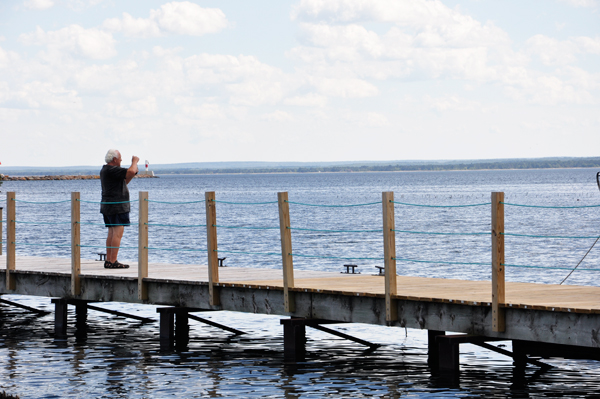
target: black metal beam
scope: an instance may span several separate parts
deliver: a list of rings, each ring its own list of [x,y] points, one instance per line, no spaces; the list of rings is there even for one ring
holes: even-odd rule
[[[483,342],[473,342],[473,344],[484,348],[510,357],[515,358],[515,354],[514,353]],[[552,368],[553,366],[530,358],[524,355],[522,360],[527,363],[532,364],[545,369]]]
[[[245,332],[226,326],[215,322],[210,320],[199,317],[192,314],[188,314],[189,318],[200,322],[220,329],[228,331],[237,335],[241,335],[246,333]]]
[[[48,314],[52,312],[46,311],[27,306],[19,303],[10,301],[0,298],[0,303],[4,303],[5,304],[23,309],[35,313],[42,315]]]
[[[156,320],[151,318],[143,317],[129,314],[113,310],[103,308],[87,304],[87,308],[93,310],[114,315],[132,319],[139,320],[143,322],[150,323],[156,322]]]
[[[314,325],[308,324],[310,328],[311,327],[318,330],[337,336],[369,347],[374,349],[380,347],[380,344],[376,344],[357,338],[341,332],[318,325]]]

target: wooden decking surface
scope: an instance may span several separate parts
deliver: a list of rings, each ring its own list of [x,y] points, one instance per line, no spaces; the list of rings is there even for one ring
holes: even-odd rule
[[[506,282],[506,306],[524,308],[580,313],[600,313],[600,287]],[[439,302],[453,302],[476,306],[489,306],[491,301],[491,283],[487,281],[472,281],[448,279],[398,276],[397,281],[399,299]],[[350,275],[332,272],[294,270],[295,290],[359,296],[384,296],[384,277],[365,274]],[[221,285],[230,285],[260,288],[283,289],[282,270],[249,268],[219,267],[219,280]],[[208,271],[206,265],[193,265],[150,263],[148,278],[153,279],[176,281],[208,281]],[[17,256],[16,270],[35,272],[70,274],[71,264],[69,258],[51,258],[24,256]],[[130,262],[130,269],[103,269],[103,262],[81,259],[81,276],[116,276],[137,278],[137,264]],[[1,255],[0,260],[0,269],[5,269],[6,255]]]

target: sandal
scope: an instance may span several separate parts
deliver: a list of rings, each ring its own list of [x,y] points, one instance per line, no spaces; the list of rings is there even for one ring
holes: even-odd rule
[[[129,268],[129,265],[120,263],[121,262],[116,261],[112,263],[112,268],[120,269],[122,268],[124,269]]]
[[[105,261],[104,264],[104,268],[111,269],[109,268],[113,268],[113,263],[109,261]]]

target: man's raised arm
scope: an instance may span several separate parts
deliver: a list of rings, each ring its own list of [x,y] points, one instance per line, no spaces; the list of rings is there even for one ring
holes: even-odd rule
[[[138,167],[137,165],[139,161],[139,159],[137,156],[133,156],[131,165],[128,169],[126,174],[126,178],[125,180],[127,185],[130,182],[134,176],[138,173]]]

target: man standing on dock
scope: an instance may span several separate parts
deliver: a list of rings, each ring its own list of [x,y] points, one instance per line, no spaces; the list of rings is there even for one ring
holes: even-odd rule
[[[105,156],[106,165],[102,167],[100,174],[102,193],[101,207],[100,211],[103,215],[105,224],[108,229],[108,234],[106,242],[107,251],[104,266],[106,268],[127,268],[130,266],[118,262],[117,257],[121,240],[124,232],[124,226],[129,225],[130,223],[129,215],[130,209],[128,184],[138,172],[138,166],[139,158],[133,155],[131,166],[127,169],[121,167],[121,163],[122,159],[119,151],[114,149],[110,149]]]

